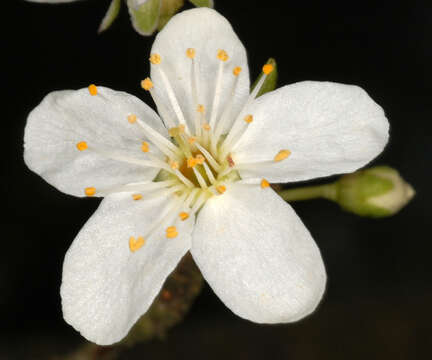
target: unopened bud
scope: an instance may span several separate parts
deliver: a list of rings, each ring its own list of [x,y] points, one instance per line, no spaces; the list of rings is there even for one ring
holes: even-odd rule
[[[336,183],[337,193],[335,201],[339,203],[342,208],[361,216],[374,217],[385,217],[394,215],[402,209],[414,196],[415,192],[411,185],[404,181],[397,170],[387,166],[378,166],[367,169],[358,171],[354,173],[342,176]]]

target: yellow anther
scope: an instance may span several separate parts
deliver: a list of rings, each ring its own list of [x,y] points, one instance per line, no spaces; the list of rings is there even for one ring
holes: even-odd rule
[[[287,158],[291,153],[289,150],[280,150],[276,156],[274,157],[274,161],[277,162],[281,161]]]
[[[83,151],[87,149],[88,147],[87,143],[84,141],[82,141],[78,143],[77,142],[76,146],[79,151]]]
[[[170,164],[170,166],[173,170],[177,170],[179,167],[179,166],[178,162],[174,161],[170,161],[169,166]]]
[[[204,123],[202,126],[202,127],[205,131],[209,131],[211,128],[211,127],[208,123]]]
[[[241,73],[242,69],[242,68],[238,66],[234,68],[233,71],[233,75],[236,76],[237,76]]]
[[[150,148],[149,143],[145,141],[143,143],[142,141],[141,150],[145,153],[149,152]]]
[[[172,137],[178,136],[180,134],[180,130],[179,127],[173,127],[168,130],[169,135]]]
[[[95,86],[97,85],[92,84],[88,86],[88,90],[90,94],[90,95],[94,96],[97,95],[98,91],[97,87]]]
[[[139,236],[136,240],[133,236],[129,238],[129,247],[131,252],[135,252],[141,248],[145,243],[145,239],[141,236]]]
[[[166,230],[166,237],[169,238],[174,238],[178,236],[178,234],[177,230],[175,226],[169,226]]]
[[[153,83],[150,78],[147,77],[147,78],[141,81],[141,86],[144,90],[148,91],[152,89],[153,87]]]
[[[220,60],[225,62],[226,61],[230,58],[229,57],[225,50],[218,50],[217,57]]]
[[[270,186],[269,182],[265,179],[262,179],[261,182],[261,188],[263,188],[263,189],[268,187]]]
[[[191,48],[188,48],[186,51],[186,56],[191,59],[193,59],[194,58],[196,53],[195,49]]]
[[[151,53],[150,59],[149,57],[150,62],[154,65],[160,64],[161,62],[161,56],[159,54],[155,53],[153,53],[152,55]]]
[[[91,197],[89,196],[94,196],[96,192],[96,189],[93,187],[86,187],[84,193],[85,191],[85,195]]]
[[[192,136],[193,137],[189,137],[188,139],[188,143],[190,144],[194,144],[196,142],[197,138]]]
[[[185,126],[184,124],[180,124],[178,128],[180,134],[185,132]]]
[[[140,194],[133,194],[132,196],[133,200],[138,200],[142,199],[143,196]]]
[[[197,164],[198,164],[202,165],[205,161],[205,159],[203,155],[199,154],[198,155],[197,154],[195,158],[197,162]]]
[[[198,162],[196,158],[191,157],[187,159],[187,167],[190,168],[194,168],[197,164]]]
[[[137,116],[135,114],[131,114],[127,116],[127,118],[128,122],[132,124],[133,123],[135,123],[137,119]]]
[[[220,185],[216,187],[216,191],[217,190],[219,194],[223,194],[226,190],[226,186],[222,185]]]
[[[201,104],[200,103],[197,107],[197,112],[202,113],[206,112],[205,111],[205,107]]]
[[[183,221],[184,221],[189,218],[189,214],[186,212],[181,212],[179,215],[180,219]]]
[[[246,115],[244,118],[244,121],[249,124],[250,122],[251,124],[253,120],[253,116],[249,114],[250,115]]]
[[[270,74],[274,69],[274,66],[271,64],[265,64],[262,69],[263,73],[266,75]]]

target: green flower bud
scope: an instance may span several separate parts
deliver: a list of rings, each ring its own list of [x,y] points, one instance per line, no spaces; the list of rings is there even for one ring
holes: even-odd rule
[[[358,171],[354,173],[342,176],[336,183],[336,195],[335,201],[338,202],[343,209],[361,216],[374,217],[385,217],[394,215],[404,207],[412,198],[416,194],[411,185],[404,181],[397,170],[387,166],[377,166],[367,169]]]

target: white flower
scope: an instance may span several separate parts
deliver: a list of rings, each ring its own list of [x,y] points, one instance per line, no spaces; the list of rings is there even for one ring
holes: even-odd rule
[[[25,161],[30,168],[63,192],[77,196],[91,195],[105,197],[99,208],[76,237],[65,258],[61,291],[64,318],[88,339],[99,344],[110,344],[121,340],[140,316],[148,309],[167,277],[185,253],[190,250],[204,277],[221,300],[237,315],[258,323],[276,323],[296,321],[314,311],[324,292],[326,276],[320,253],[310,234],[291,207],[272,190],[267,183],[303,180],[356,170],[370,161],[381,152],[388,139],[388,123],[381,108],[359,87],[325,82],[302,82],[287,86],[255,99],[262,82],[249,94],[249,78],[246,51],[225,18],[209,8],[199,8],[176,15],[156,37],[151,54],[151,79],[143,80],[142,87],[150,91],[161,117],[134,96],[93,85],[87,89],[53,92],[30,114],[25,133]],[[264,73],[270,73],[272,67],[264,66]]]

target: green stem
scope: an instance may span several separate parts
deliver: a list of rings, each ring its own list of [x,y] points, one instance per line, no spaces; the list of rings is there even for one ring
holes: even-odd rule
[[[296,188],[277,191],[280,196],[285,200],[289,202],[294,201],[311,200],[309,199],[324,198],[330,200],[335,201],[337,196],[337,188],[335,182],[334,183],[321,185]]]

